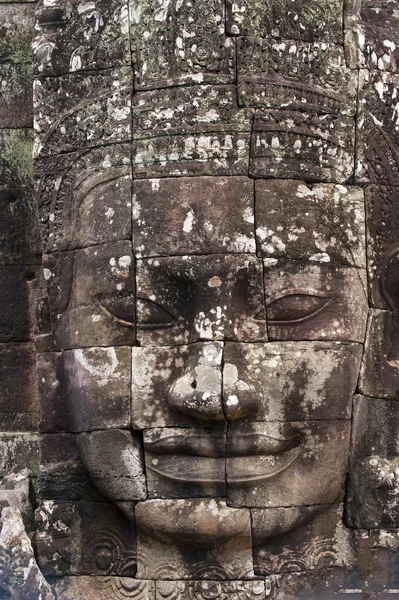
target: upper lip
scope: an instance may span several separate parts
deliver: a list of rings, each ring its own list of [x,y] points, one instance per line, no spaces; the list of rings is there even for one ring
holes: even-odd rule
[[[302,444],[303,438],[301,434],[296,433],[286,438],[276,438],[264,434],[252,433],[242,433],[235,435],[227,435],[219,434],[213,435],[193,434],[189,436],[185,433],[175,433],[168,435],[164,435],[158,439],[145,441],[145,449],[150,452],[161,454],[177,454],[219,458],[223,457],[246,456],[256,455],[261,456],[281,454]]]

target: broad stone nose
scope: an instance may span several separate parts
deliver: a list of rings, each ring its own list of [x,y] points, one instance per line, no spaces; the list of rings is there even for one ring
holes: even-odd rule
[[[206,342],[194,344],[190,347],[190,356],[180,377],[169,387],[168,400],[169,406],[178,413],[190,416],[201,421],[225,421],[222,400],[222,374],[223,342]]]
[[[168,401],[170,408],[177,412],[194,418],[201,421],[231,421],[257,414],[262,407],[262,399],[252,383],[239,379],[237,366],[229,362],[223,365],[225,342],[206,342],[191,345],[190,350],[190,355],[180,376],[169,388]]]

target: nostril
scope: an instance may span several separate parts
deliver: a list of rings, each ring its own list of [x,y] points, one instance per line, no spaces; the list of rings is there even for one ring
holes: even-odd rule
[[[197,389],[197,384],[196,380],[193,380],[190,385],[192,385],[190,386],[194,389]]]

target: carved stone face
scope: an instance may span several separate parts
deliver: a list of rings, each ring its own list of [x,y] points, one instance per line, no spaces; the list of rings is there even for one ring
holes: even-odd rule
[[[143,576],[148,576],[153,541],[178,547],[189,538],[192,548],[223,547],[220,563],[231,569],[235,563],[225,546],[240,539],[246,554],[255,542],[259,552],[271,537],[291,530],[342,501],[349,447],[351,406],[359,372],[368,308],[365,277],[364,220],[361,190],[332,184],[308,186],[302,181],[256,181],[243,176],[142,179],[134,184],[133,245],[127,240],[54,253],[45,257],[45,274],[49,283],[54,345],[61,351],[42,354],[42,431],[72,432],[77,452],[92,483],[104,498],[127,505],[137,501],[135,516],[144,561]],[[56,373],[58,398],[47,390]],[[250,510],[257,524],[251,534]],[[240,553],[240,570],[247,566]]]
[[[342,7],[340,2],[196,2],[132,3],[134,94],[130,108],[129,68],[113,62],[105,72],[53,77],[49,72],[35,89],[41,117],[38,148],[39,206],[44,232],[44,272],[48,284],[51,327],[38,338],[42,411],[42,447],[41,498],[76,503],[76,520],[95,540],[98,505],[119,506],[131,526],[115,528],[127,546],[125,561],[130,570],[133,559],[129,544],[137,536],[137,577],[144,579],[249,579],[267,574],[332,566],[336,560],[348,459],[352,402],[358,380],[368,312],[363,188],[347,184],[353,175],[358,72],[345,66],[342,44]],[[119,567],[108,547],[96,545],[95,573],[135,575]],[[93,100],[89,109],[78,104],[80,85]],[[64,115],[54,124],[50,123],[62,97]],[[90,572],[89,559],[82,551],[83,572]],[[45,102],[52,86],[58,91],[51,102]]]

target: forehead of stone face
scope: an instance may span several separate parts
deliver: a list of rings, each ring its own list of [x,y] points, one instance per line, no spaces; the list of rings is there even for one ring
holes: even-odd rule
[[[266,334],[261,261],[255,257],[227,255],[206,255],[162,258],[139,260],[137,264],[137,339],[143,345],[172,345],[202,340],[233,339],[244,341],[266,340]]]
[[[301,181],[291,180],[265,180],[256,182],[256,208],[257,240],[260,251],[264,257],[276,259],[284,257],[297,260],[306,260],[312,263],[326,263],[366,267],[365,244],[365,223],[363,190],[359,188],[347,188],[341,185],[323,184],[308,186]]]
[[[194,177],[192,178],[169,178],[137,180],[134,184],[133,211],[133,239],[134,249],[136,257],[206,253],[255,253],[254,216],[253,200],[254,190],[253,181],[246,177]]]

